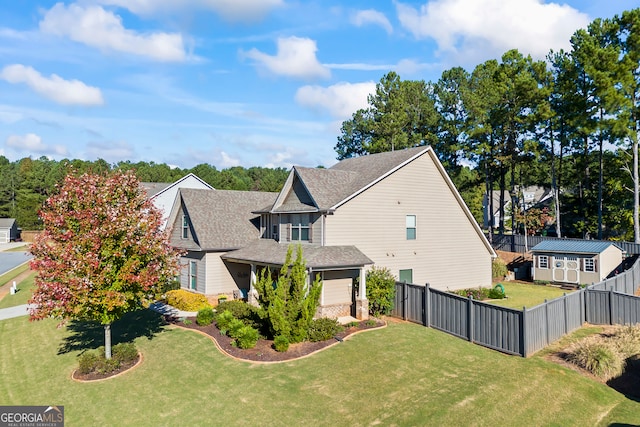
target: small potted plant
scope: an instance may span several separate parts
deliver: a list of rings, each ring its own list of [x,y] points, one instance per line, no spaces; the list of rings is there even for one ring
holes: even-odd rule
[[[228,296],[224,294],[220,294],[219,296],[218,294],[218,303],[220,303],[226,301],[228,298]]]

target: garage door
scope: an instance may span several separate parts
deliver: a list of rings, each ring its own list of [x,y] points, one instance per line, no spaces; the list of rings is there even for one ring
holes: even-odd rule
[[[9,243],[10,239],[9,232],[5,230],[0,230],[0,243]]]

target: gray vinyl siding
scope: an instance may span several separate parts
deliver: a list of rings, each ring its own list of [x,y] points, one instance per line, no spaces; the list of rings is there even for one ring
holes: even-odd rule
[[[190,261],[196,261],[196,292],[204,294],[206,293],[206,267],[205,254],[201,252],[196,252],[190,251],[181,258],[181,268],[180,279],[181,287],[187,289],[191,290],[190,285],[190,278],[189,267]]]
[[[194,240],[191,224],[189,227],[188,236],[187,240],[182,237],[182,224],[184,213],[183,205],[181,206],[172,224],[170,224],[170,241],[172,246],[181,248],[190,249],[199,249],[199,247]]]
[[[478,230],[457,199],[428,152],[401,168],[337,208],[334,214],[326,216],[325,245],[354,245],[374,261],[375,265],[388,267],[397,279],[400,269],[413,269],[414,282],[420,284],[430,283],[436,289],[455,289],[491,285],[491,265],[492,253]],[[416,240],[406,240],[406,215],[416,215]]]

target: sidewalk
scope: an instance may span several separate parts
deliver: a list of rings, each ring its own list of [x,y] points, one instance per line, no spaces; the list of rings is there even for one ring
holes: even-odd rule
[[[26,304],[2,309],[0,309],[0,320],[4,320],[17,317],[24,316],[28,315],[28,311],[29,305]]]

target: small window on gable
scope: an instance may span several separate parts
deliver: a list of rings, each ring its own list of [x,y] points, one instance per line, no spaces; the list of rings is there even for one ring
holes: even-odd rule
[[[548,269],[549,267],[548,260],[548,256],[546,255],[539,255],[538,258],[538,268],[543,269]]]
[[[586,272],[596,272],[596,263],[594,258],[585,258],[583,261],[584,265],[584,269],[582,269]]]
[[[292,214],[291,217],[291,241],[310,241],[310,233],[309,214]]]
[[[189,236],[189,228],[188,219],[187,215],[183,215],[182,220],[182,232],[181,236],[183,239],[187,239]]]
[[[416,238],[416,216],[414,215],[407,215],[406,218],[406,239],[409,240],[415,240]]]

